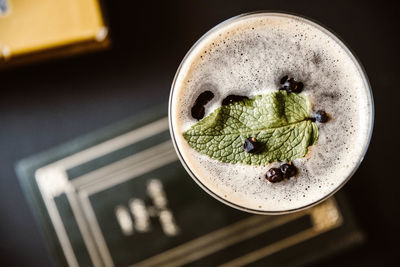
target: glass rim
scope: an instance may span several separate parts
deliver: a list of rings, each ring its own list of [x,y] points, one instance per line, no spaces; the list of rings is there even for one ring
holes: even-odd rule
[[[213,27],[201,36],[191,47],[185,55],[180,64],[175,74],[170,92],[168,108],[168,120],[170,133],[173,145],[180,161],[185,169],[195,182],[207,193],[219,201],[227,205],[236,209],[250,213],[262,215],[281,215],[301,211],[317,205],[332,196],[346,184],[358,169],[365,156],[370,144],[373,132],[375,111],[372,89],[366,72],[361,62],[354,52],[344,40],[336,33],[331,29],[318,21],[309,18],[305,16],[290,12],[270,10],[260,10],[251,12],[243,13],[225,20]],[[321,198],[307,205],[292,209],[273,211],[266,211],[253,209],[241,206],[223,198],[214,192],[201,182],[201,181],[191,170],[181,153],[176,141],[175,134],[173,129],[171,109],[174,90],[177,78],[184,64],[189,56],[198,45],[203,40],[210,34],[220,28],[241,18],[253,15],[259,15],[264,14],[300,18],[323,32],[329,36],[339,44],[345,50],[359,70],[365,85],[366,85],[370,107],[370,113],[368,135],[367,141],[365,143],[359,159],[355,166],[346,178],[333,190],[328,194]]]

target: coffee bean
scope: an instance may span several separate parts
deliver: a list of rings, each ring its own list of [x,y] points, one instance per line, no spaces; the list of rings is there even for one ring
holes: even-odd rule
[[[214,93],[211,93],[213,92],[207,90],[201,93],[196,100],[192,108],[191,109],[191,113],[192,117],[198,120],[202,119],[203,118],[205,114],[205,110],[204,106],[214,97]]]
[[[278,168],[272,168],[268,170],[266,174],[266,178],[269,182],[274,183],[279,182],[283,180],[283,176],[282,171]]]
[[[282,173],[284,178],[289,178],[295,176],[297,172],[297,168],[294,165],[290,164],[282,164],[280,167],[280,169]]]
[[[259,151],[261,147],[261,143],[258,142],[255,137],[251,137],[244,140],[246,141],[243,143],[243,148],[245,152],[250,153],[255,153],[259,152]]]
[[[318,122],[323,123],[327,122],[329,118],[326,112],[322,110],[318,110],[315,115],[315,120]]]

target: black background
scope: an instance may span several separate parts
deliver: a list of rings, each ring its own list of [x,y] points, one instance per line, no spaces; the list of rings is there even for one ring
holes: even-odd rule
[[[185,53],[198,38],[217,23],[241,13],[258,10],[279,10],[293,12],[313,18],[332,29],[354,50],[367,71],[373,91],[376,110],[374,131],[370,147],[362,165],[354,176],[342,190],[346,191],[358,222],[367,235],[367,240],[364,245],[314,265],[317,266],[393,266],[400,247],[398,223],[400,186],[397,162],[399,111],[399,36],[398,24],[399,10],[393,1],[272,1],[163,1],[149,3],[111,0],[103,2],[111,30],[113,45],[110,50],[66,59],[46,62],[0,72],[0,215],[0,266],[52,266],[43,241],[19,186],[13,165],[17,160],[44,150],[132,115],[144,109],[167,101],[171,82],[178,66]]]

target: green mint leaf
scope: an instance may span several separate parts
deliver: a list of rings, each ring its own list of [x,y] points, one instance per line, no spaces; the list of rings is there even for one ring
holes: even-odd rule
[[[234,164],[239,163],[254,165],[265,165],[277,161],[289,161],[305,156],[308,151],[308,147],[314,144],[318,138],[318,126],[309,119],[310,104],[307,97],[300,94],[288,93],[284,90],[257,96],[217,108],[213,113],[199,121],[183,134],[189,145],[198,152],[220,161]],[[259,153],[246,153],[243,148],[244,139],[254,136],[263,146]]]

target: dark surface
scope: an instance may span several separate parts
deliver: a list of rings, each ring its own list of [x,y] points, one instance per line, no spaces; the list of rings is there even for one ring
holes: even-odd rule
[[[393,264],[400,247],[398,225],[400,186],[398,174],[393,174],[387,163],[397,159],[398,138],[397,125],[399,87],[398,89],[398,15],[400,10],[395,6],[395,1],[356,2],[344,1],[236,1],[191,1],[139,4],[129,1],[106,1],[106,6],[114,44],[110,51],[28,66],[21,68],[0,72],[0,120],[1,124],[0,133],[0,215],[0,266],[51,266],[43,241],[20,188],[13,166],[17,160],[44,150],[132,115],[147,107],[167,101],[171,82],[178,66],[185,53],[200,36],[217,23],[240,13],[262,9],[291,11],[316,19],[331,28],[345,40],[356,53],[367,71],[373,90],[376,110],[374,133],[369,150],[359,170],[344,188],[353,206],[355,215],[367,235],[367,242],[362,246],[320,263],[314,266],[389,266]]]

